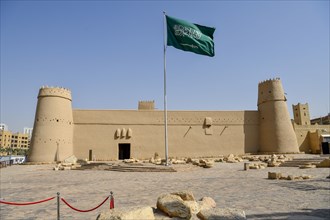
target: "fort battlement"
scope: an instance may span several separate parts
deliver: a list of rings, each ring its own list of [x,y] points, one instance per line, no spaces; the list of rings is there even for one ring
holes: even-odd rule
[[[280,81],[280,78],[279,77],[275,77],[275,78],[264,80],[260,81],[259,84],[270,83],[268,82],[273,82],[278,81],[276,82]]]
[[[286,99],[282,85],[280,78],[273,78],[275,79],[271,79],[260,82],[258,86],[258,106],[263,103],[270,101],[286,101]]]
[[[72,101],[71,91],[68,89],[61,87],[54,87],[42,86],[39,91],[38,98],[40,97],[51,96],[64,98],[69,100]]]
[[[154,100],[150,101],[139,101],[138,105],[138,109],[141,110],[154,110],[155,108],[155,104]]]

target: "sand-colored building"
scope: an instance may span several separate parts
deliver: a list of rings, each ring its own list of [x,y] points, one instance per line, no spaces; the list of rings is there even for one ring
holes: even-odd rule
[[[11,151],[20,149],[27,150],[29,149],[29,141],[28,136],[27,134],[19,133],[12,133],[11,131],[5,130],[1,130],[0,128],[0,150],[1,148],[0,154],[2,155],[6,155],[10,152],[7,150],[11,150]]]
[[[316,123],[317,124],[311,124],[309,112],[309,107],[307,103],[303,104],[299,103],[296,105],[292,105],[294,118],[293,125],[296,135],[299,146],[300,151],[302,152],[318,154],[322,152],[322,145],[325,145],[329,147],[330,137],[330,124],[324,124],[320,125]]]
[[[151,157],[156,153],[161,157],[165,158],[164,123],[164,112],[155,109],[153,101],[140,101],[137,110],[90,110],[72,109],[72,99],[70,90],[56,87],[42,87],[39,92],[29,158],[33,162],[45,162],[60,161],[72,155],[80,159],[113,160],[131,158],[146,159]],[[297,137],[289,115],[286,100],[280,79],[276,78],[259,83],[258,90],[258,110],[251,111],[168,111],[168,133],[169,157],[206,157],[231,154],[262,153],[292,153],[301,151],[301,140],[297,141]],[[311,147],[306,145],[306,150]]]

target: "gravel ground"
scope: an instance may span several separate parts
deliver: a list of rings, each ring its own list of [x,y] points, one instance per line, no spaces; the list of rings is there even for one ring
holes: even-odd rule
[[[0,169],[1,177],[0,198],[5,201],[20,202],[37,201],[56,196],[57,192],[74,207],[84,210],[93,208],[100,204],[113,190],[115,199],[115,207],[144,206],[155,206],[159,194],[185,190],[193,191],[196,200],[206,196],[214,198],[218,207],[235,208],[244,210],[248,219],[276,219],[305,220],[330,219],[330,179],[325,178],[330,174],[330,168],[301,169],[290,167],[279,167],[244,171],[244,162],[240,163],[215,163],[214,168],[206,169],[190,165],[172,165],[178,172],[167,173],[155,172],[142,173],[134,172],[119,172],[96,170],[79,170],[53,171],[53,165],[17,165]],[[0,204],[0,219],[57,219],[57,203],[56,199],[40,204],[25,206],[15,206]],[[109,209],[109,200],[104,205],[95,211],[83,213],[74,211],[61,202],[60,207],[60,213],[61,219],[95,219],[99,213]],[[268,172],[280,172],[284,175],[312,175],[312,179],[306,180],[267,180]],[[293,155],[297,157],[318,157],[313,155]]]

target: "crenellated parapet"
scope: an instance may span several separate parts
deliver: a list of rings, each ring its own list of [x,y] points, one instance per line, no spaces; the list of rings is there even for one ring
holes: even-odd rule
[[[138,104],[138,110],[154,110],[155,108],[155,104],[154,100],[150,101],[139,101]]]
[[[69,100],[72,101],[71,91],[68,89],[61,87],[54,87],[42,86],[39,91],[38,98],[41,97],[51,97],[49,96],[64,98]]]
[[[271,79],[260,82],[258,86],[258,106],[263,103],[270,101],[286,101],[286,99],[282,85],[280,78],[273,78],[275,79]]]

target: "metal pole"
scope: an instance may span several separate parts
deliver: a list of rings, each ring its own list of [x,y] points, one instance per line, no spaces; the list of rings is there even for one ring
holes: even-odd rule
[[[60,220],[60,194],[61,193],[57,192],[57,220]]]
[[[110,195],[110,209],[114,209],[114,202],[113,193],[111,190]]]
[[[167,121],[167,102],[166,85],[166,41],[165,32],[167,27],[166,22],[166,12],[163,12],[164,16],[163,33],[164,31],[164,115],[165,133],[165,161],[166,159],[165,165],[167,166],[169,165],[168,160],[168,138]]]

